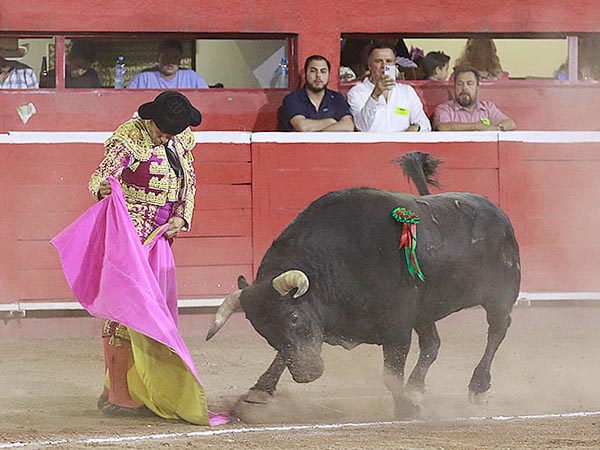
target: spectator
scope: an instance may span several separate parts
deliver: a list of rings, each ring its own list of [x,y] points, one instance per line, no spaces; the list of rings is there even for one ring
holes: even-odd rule
[[[11,60],[14,58],[22,58],[27,52],[26,48],[18,45],[18,38],[8,37],[0,38],[0,89],[34,89],[38,88],[38,80],[32,68],[17,61]]]
[[[180,67],[183,50],[183,47],[180,41],[172,40],[164,40],[159,45],[159,62],[158,66],[146,69],[134,76],[126,87],[136,89],[166,89],[207,88],[209,87],[203,78],[192,69],[184,68]]]
[[[598,53],[598,49],[600,45],[600,37],[593,35],[587,35],[578,37],[578,75],[577,77],[579,81],[595,81],[600,80],[600,58]],[[568,61],[560,66],[558,70],[555,74],[555,78],[562,80],[569,80],[569,76]]]
[[[330,63],[326,58],[320,55],[314,55],[307,58],[304,66],[305,86],[292,92],[284,98],[281,112],[282,118],[279,130],[284,131],[354,131],[354,125],[351,112],[347,102],[341,94],[327,88],[330,77]]]
[[[383,73],[386,65],[395,67],[396,54],[393,48],[387,45],[374,45],[371,50],[368,57],[369,77],[362,82],[354,86],[348,93],[348,101],[358,130],[363,131],[386,132],[409,131],[431,131],[431,125],[423,110],[422,103],[414,89],[408,85],[396,83],[395,79]]]
[[[426,80],[439,81],[446,81],[448,74],[450,57],[443,52],[433,51],[430,52],[422,59],[421,64],[424,74]]]
[[[386,45],[392,47],[396,55],[396,61],[395,61],[399,68],[418,69],[418,61],[423,56],[418,54],[419,50],[421,53],[422,51],[411,46],[410,52],[404,40],[405,39],[394,36],[387,36],[385,37],[380,37],[373,43],[376,45]]]
[[[454,87],[455,98],[436,107],[433,120],[434,129],[441,131],[491,131],[496,130],[505,131],[514,130],[516,126],[512,119],[507,116],[491,101],[478,101],[479,77],[477,71],[468,67],[455,70]]]
[[[456,67],[467,67],[475,69],[479,74],[480,79],[487,80],[505,80],[509,79],[509,74],[502,69],[494,42],[491,38],[478,37],[469,39],[462,54],[456,62]]]
[[[67,88],[100,88],[102,86],[97,73],[91,66],[96,60],[96,46],[93,41],[81,40],[74,40],[69,53],[66,58],[65,84]],[[56,70],[53,69],[48,72],[48,87],[55,87],[56,83]]]
[[[348,81],[356,79],[362,80],[368,75],[367,70],[367,65],[368,54],[372,41],[369,39],[362,39],[346,38],[343,43],[341,51],[341,59],[340,63],[342,73],[348,74],[343,77],[343,79]],[[349,70],[344,70],[344,68],[348,68]]]

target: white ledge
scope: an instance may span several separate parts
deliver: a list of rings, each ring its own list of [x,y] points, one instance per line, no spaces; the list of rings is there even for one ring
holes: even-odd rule
[[[16,302],[5,304],[0,304],[0,312],[7,312],[16,315],[25,316],[27,312],[40,311],[74,311],[83,310],[81,304],[75,301],[70,302],[58,301],[48,301],[44,302]],[[178,302],[178,308],[202,308],[217,307],[222,304],[224,298],[202,298],[198,299],[180,299]]]
[[[348,132],[308,132],[304,133],[294,132],[260,132],[252,134],[252,142],[301,143],[363,143],[396,142],[422,143],[431,142],[496,142],[498,139],[498,132],[422,132],[388,133]]]
[[[371,143],[385,142],[416,143],[471,142],[499,142],[552,143],[593,143],[600,142],[600,131],[539,131],[485,132],[445,132],[389,133],[333,132],[311,132],[307,133],[285,132],[259,132],[255,133],[240,131],[208,131],[193,133],[198,144],[212,143],[235,144],[266,143],[270,142],[279,143]],[[33,132],[11,131],[0,135],[0,144],[42,144],[65,143],[94,143],[103,144],[106,138],[110,136],[111,131],[91,132],[80,131],[64,132],[45,131]]]
[[[102,144],[112,133],[111,131],[93,132],[71,131],[73,132],[53,132],[49,131],[31,132],[11,131],[4,134],[0,134],[0,144],[37,144],[66,143],[95,143]],[[251,141],[251,133],[247,132],[223,131],[213,131],[209,132],[193,132],[197,143],[222,143],[249,144]]]
[[[499,141],[508,141],[532,143],[583,143],[588,142],[592,143],[596,142],[600,142],[600,131],[514,131],[512,132],[499,133]]]

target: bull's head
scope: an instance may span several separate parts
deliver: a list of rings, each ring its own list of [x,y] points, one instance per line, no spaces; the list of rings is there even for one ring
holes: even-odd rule
[[[214,322],[207,335],[207,340],[216,334],[235,310],[241,306],[252,325],[284,359],[293,379],[298,382],[309,382],[315,380],[322,374],[323,364],[320,354],[323,337],[322,329],[313,304],[310,300],[309,279],[301,270],[289,270],[269,280],[256,281],[250,286],[242,275],[238,279],[238,289],[227,297],[217,311]]]

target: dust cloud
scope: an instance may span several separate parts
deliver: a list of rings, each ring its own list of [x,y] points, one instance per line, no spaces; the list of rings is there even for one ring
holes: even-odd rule
[[[457,313],[437,323],[442,343],[438,359],[431,368],[426,383],[426,392],[420,403],[421,411],[420,419],[426,421],[456,420],[460,418],[549,414],[600,410],[600,385],[595,381],[600,370],[598,346],[600,342],[600,306],[537,306],[517,305],[513,311],[513,322],[492,366],[492,387],[483,403],[473,404],[468,401],[468,384],[473,370],[481,357],[486,343],[487,325],[483,309],[477,308]],[[381,347],[363,344],[349,352],[337,347],[324,346],[325,373],[320,379],[305,385],[296,384],[286,371],[279,385],[276,398],[267,405],[236,404],[241,421],[252,423],[303,423],[394,420],[392,398],[383,384]],[[415,335],[407,367],[407,375],[416,361],[418,346]],[[271,361],[267,358],[246,387],[250,387]]]
[[[506,421],[456,421],[466,417],[530,415],[584,411],[600,411],[600,387],[597,382],[600,365],[598,346],[600,339],[600,306],[517,306],[513,312],[513,323],[492,367],[492,387],[485,404],[475,405],[468,402],[467,388],[472,372],[483,352],[487,327],[483,310],[477,308],[457,313],[438,323],[442,344],[439,357],[430,370],[426,393],[421,404],[421,422],[383,426],[365,426],[357,430],[321,431],[287,434],[278,431],[191,439],[146,441],[127,444],[133,448],[190,448],[209,443],[217,448],[265,448],[272,450],[306,447],[315,449],[390,448],[466,449],[495,448],[600,448],[598,415],[586,418]],[[141,419],[108,418],[96,409],[96,400],[103,382],[103,358],[101,342],[98,337],[38,339],[21,336],[17,338],[3,338],[0,346],[2,402],[0,413],[0,442],[28,442],[33,440],[72,439],[72,443],[57,448],[82,449],[81,439],[92,437],[131,436],[199,431],[197,426],[157,418]],[[239,418],[225,429],[262,425],[359,423],[394,420],[392,399],[382,382],[382,356],[380,347],[363,345],[349,351],[326,345],[323,350],[325,373],[320,379],[308,384],[296,384],[286,371],[279,385],[276,397],[267,405],[240,405]],[[218,412],[229,411],[269,365],[276,353],[251,327],[241,313],[237,313],[210,343],[203,340],[211,317],[183,315],[180,323],[203,384],[210,409]],[[409,358],[408,369],[414,365],[416,354],[413,348]],[[75,322],[63,328],[67,331],[78,321],[96,319],[67,319]],[[116,443],[102,448],[122,448],[123,443]]]

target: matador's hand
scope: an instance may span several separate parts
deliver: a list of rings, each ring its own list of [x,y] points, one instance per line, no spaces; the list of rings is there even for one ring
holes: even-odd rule
[[[185,223],[184,219],[177,217],[171,217],[168,221],[169,226],[167,231],[163,234],[167,238],[172,238],[176,237],[183,227],[184,227]]]
[[[98,192],[101,198],[103,198],[111,194],[112,190],[111,186],[108,180],[102,180],[100,183]]]

